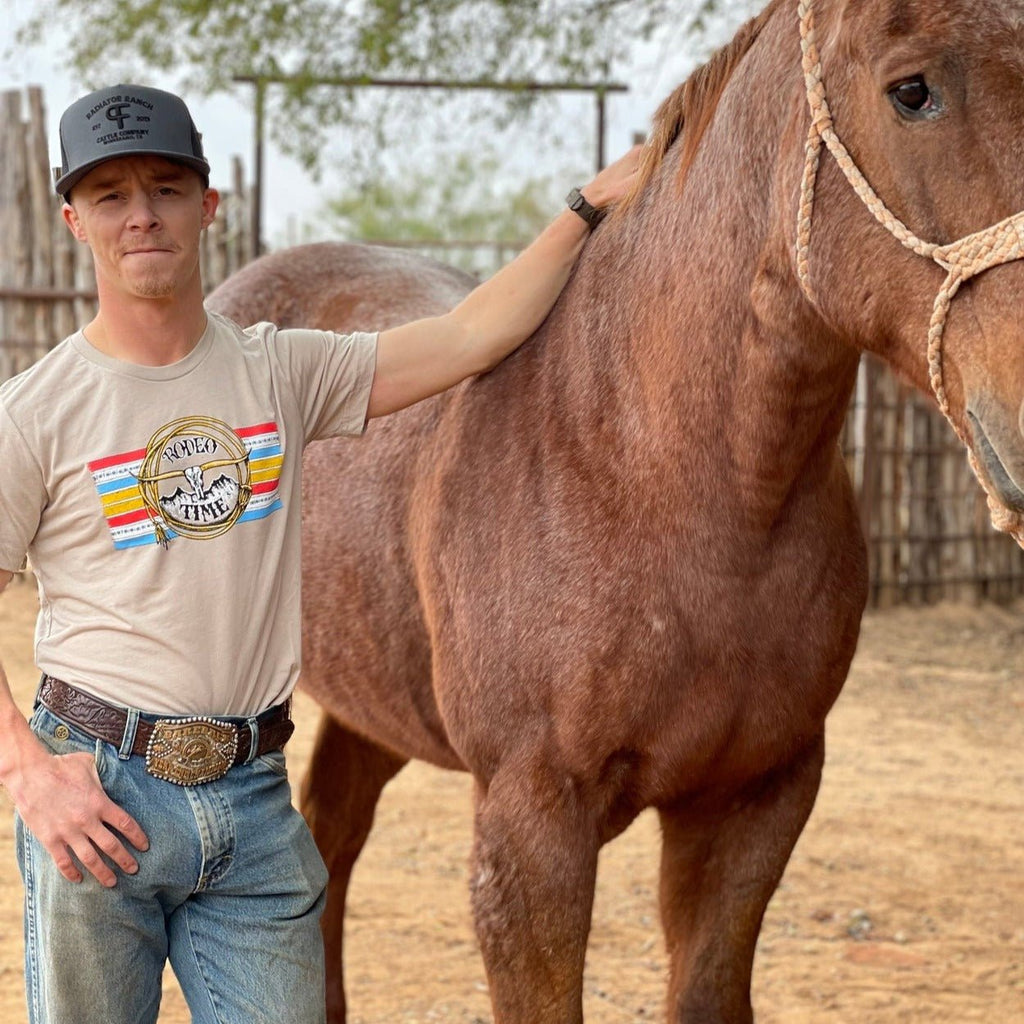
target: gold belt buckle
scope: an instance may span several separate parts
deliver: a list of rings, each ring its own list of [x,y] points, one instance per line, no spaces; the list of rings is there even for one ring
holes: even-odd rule
[[[205,717],[192,717],[183,719],[160,719],[155,722],[146,750],[146,771],[153,776],[183,786],[197,785],[218,779],[225,775],[234,762],[238,740],[238,731],[235,726]]]

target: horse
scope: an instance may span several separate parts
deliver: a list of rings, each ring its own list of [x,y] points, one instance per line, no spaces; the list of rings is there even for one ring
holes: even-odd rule
[[[669,966],[667,1018],[676,1024],[750,1024],[752,960],[764,912],[814,804],[824,762],[826,717],[849,672],[867,592],[865,544],[838,441],[862,352],[871,352],[939,403],[966,444],[1000,525],[1019,536],[1024,484],[1021,237],[1024,202],[1024,2],[1017,0],[774,0],[664,102],[655,117],[636,191],[594,231],[560,299],[536,335],[492,371],[369,427],[365,439],[315,442],[304,457],[303,685],[325,710],[300,801],[331,873],[324,928],[331,1024],[345,1021],[342,961],[345,892],[383,787],[413,758],[473,774],[475,799],[470,897],[496,1024],[578,1024],[598,852],[646,808],[656,808],[662,831],[659,902]],[[242,270],[209,300],[233,319],[349,330],[376,328],[449,308],[471,284],[456,273],[406,255],[331,243],[268,255]]]

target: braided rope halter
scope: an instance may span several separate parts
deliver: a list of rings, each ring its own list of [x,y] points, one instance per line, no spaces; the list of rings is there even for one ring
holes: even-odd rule
[[[815,188],[823,144],[827,147],[859,197],[878,221],[908,249],[934,261],[948,273],[935,301],[928,335],[927,358],[930,383],[940,409],[967,450],[971,468],[986,493],[993,526],[1011,534],[1024,548],[1024,515],[1007,508],[993,492],[979,468],[976,455],[960,427],[951,416],[943,379],[942,340],[949,307],[961,284],[984,271],[1024,257],[1024,210],[986,229],[943,246],[919,239],[887,208],[856,165],[835,131],[822,80],[822,69],[815,38],[813,0],[798,0],[803,71],[812,121],[807,140],[797,231],[797,271],[801,286],[810,301],[814,301],[809,274],[809,252]]]

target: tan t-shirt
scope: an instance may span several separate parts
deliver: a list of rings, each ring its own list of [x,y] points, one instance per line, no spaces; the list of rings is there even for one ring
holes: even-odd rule
[[[375,363],[376,334],[342,335],[259,324],[246,330],[211,312],[206,332],[189,357],[168,367],[143,367],[110,358],[93,348],[80,331],[68,338],[29,370],[0,386],[0,569],[17,570],[27,553],[38,580],[41,608],[35,636],[38,668],[116,704],[169,714],[252,714],[281,701],[293,690],[300,667],[300,480],[302,447],[314,438],[363,433]]]

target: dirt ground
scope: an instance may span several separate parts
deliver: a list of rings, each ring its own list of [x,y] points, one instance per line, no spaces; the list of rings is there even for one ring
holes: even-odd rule
[[[759,1024],[926,1024],[1024,1020],[1024,605],[1008,608],[949,605],[925,610],[899,610],[868,615],[851,677],[830,719],[827,765],[818,803],[765,918],[754,974],[754,1002]],[[470,816],[470,781],[461,775],[414,764],[386,790],[373,836],[357,869],[350,906],[348,980],[352,1023],[431,1022],[485,1024],[492,1016],[470,921],[467,886]],[[621,1024],[662,1019],[666,968],[656,909],[657,824],[648,812],[602,854],[585,988],[587,1024]],[[24,1024],[20,889],[9,827],[0,828],[0,1022]],[[30,652],[35,587],[14,582],[0,598],[0,652],[21,707],[28,709],[36,680]],[[306,765],[316,711],[300,700],[298,733],[290,757],[294,785]],[[190,1019],[170,974],[160,1024],[183,1024]]]

